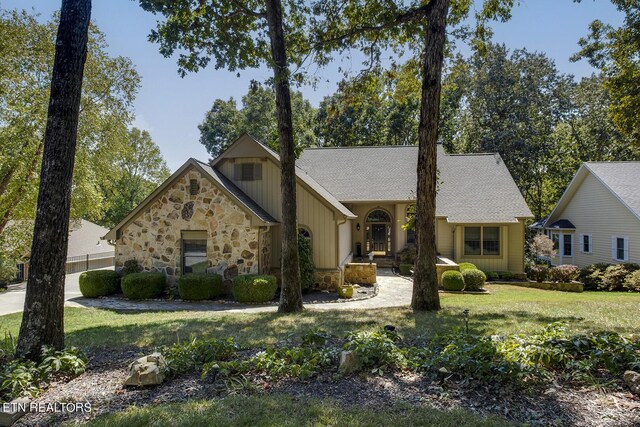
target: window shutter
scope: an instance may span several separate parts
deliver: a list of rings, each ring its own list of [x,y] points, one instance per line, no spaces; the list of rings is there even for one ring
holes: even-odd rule
[[[611,256],[613,260],[617,259],[617,240],[615,236],[614,235],[611,239]]]
[[[629,238],[625,237],[624,240],[624,261],[627,262],[629,261]]]
[[[586,249],[584,243],[584,234],[580,234],[579,237],[580,252],[586,253]]]
[[[589,253],[593,253],[593,248],[592,235],[590,235],[592,234],[588,235],[589,247]]]

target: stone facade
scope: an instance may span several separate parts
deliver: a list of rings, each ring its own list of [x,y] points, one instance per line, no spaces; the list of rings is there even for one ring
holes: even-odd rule
[[[315,284],[318,289],[327,290],[335,290],[342,285],[342,271],[338,269],[316,269],[315,274]]]
[[[226,276],[241,274],[267,272],[269,268],[271,241],[269,228],[251,227],[251,217],[208,179],[204,177],[195,169],[190,169],[152,203],[122,229],[122,233],[116,242],[116,268],[121,268],[128,259],[136,259],[146,271],[161,271],[165,273],[170,284],[174,284],[176,277],[181,274],[182,252],[182,231],[198,231],[206,234],[207,246],[208,270]],[[197,180],[197,194],[191,195],[191,180]]]
[[[375,284],[377,280],[377,265],[374,263],[371,264],[367,263],[350,263],[345,266],[345,282],[353,284]]]

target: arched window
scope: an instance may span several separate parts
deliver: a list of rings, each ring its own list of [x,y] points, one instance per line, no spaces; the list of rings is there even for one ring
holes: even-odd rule
[[[407,234],[407,244],[415,244],[416,242],[415,220],[416,206],[415,204],[409,204],[406,209],[406,216],[407,222],[414,226],[406,230]]]
[[[311,234],[310,230],[304,227],[299,227],[298,232],[300,237],[302,237],[310,240],[311,238]]]
[[[383,210],[378,209],[370,212],[366,219],[366,222],[373,223],[390,223],[391,219],[388,213]]]

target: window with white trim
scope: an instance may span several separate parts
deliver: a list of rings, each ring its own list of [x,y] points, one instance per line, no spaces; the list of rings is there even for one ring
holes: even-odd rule
[[[628,237],[618,236],[612,236],[612,259],[625,262],[629,261],[629,241]]]
[[[580,236],[581,253],[591,254],[593,250],[592,245],[592,235],[590,234],[582,234]]]
[[[564,234],[563,237],[563,243],[562,252],[563,256],[569,256],[569,257],[573,256],[573,235],[571,234]]]

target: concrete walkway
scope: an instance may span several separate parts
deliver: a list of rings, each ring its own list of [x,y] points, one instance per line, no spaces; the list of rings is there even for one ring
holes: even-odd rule
[[[251,313],[258,312],[270,312],[278,310],[276,304],[259,306],[238,304],[240,303],[164,301],[134,301],[117,298],[105,298],[93,299],[83,298],[79,290],[78,278],[81,273],[67,275],[65,287],[65,307],[88,307],[118,310],[151,311],[218,311]],[[390,269],[379,269],[378,274],[378,281],[379,291],[377,296],[369,299],[346,302],[305,304],[307,309],[332,310],[371,309],[390,307],[408,306],[411,300],[412,284],[410,280],[394,275]],[[23,311],[26,283],[10,286],[7,292],[0,294],[0,315]]]

